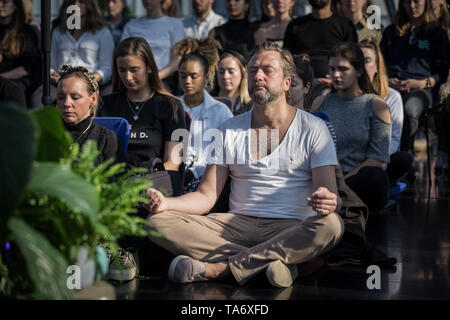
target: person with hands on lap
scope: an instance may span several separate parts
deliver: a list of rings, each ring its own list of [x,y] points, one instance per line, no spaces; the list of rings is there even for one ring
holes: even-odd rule
[[[313,261],[334,247],[341,240],[344,230],[343,221],[337,213],[340,209],[342,201],[338,195],[335,173],[337,163],[335,147],[327,127],[319,118],[289,105],[286,100],[295,68],[291,54],[274,44],[265,43],[256,49],[249,61],[249,90],[255,107],[251,110],[227,120],[220,127],[221,139],[216,138],[215,152],[208,160],[208,166],[197,190],[179,197],[167,198],[155,189],[148,189],[149,202],[145,207],[153,214],[149,216],[149,221],[164,237],[149,237],[152,241],[176,255],[169,268],[169,280],[178,283],[217,280],[231,275],[241,285],[259,273],[264,271],[269,282],[276,287],[289,287],[302,271],[302,263]],[[231,177],[230,210],[226,213],[207,213],[214,206],[229,175]]]

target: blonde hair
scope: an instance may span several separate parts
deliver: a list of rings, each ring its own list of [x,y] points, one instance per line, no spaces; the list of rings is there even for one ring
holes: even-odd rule
[[[375,41],[371,40],[364,40],[359,43],[361,49],[365,48],[373,50],[376,56],[377,72],[374,77],[372,84],[377,94],[383,98],[387,97],[389,93],[389,88],[387,70],[382,53],[379,46]]]
[[[91,96],[96,93],[97,97],[97,103],[94,105],[92,105],[91,112],[91,117],[95,117],[97,110],[101,100],[99,93],[99,87],[94,75],[85,68],[80,66],[75,66],[75,67],[68,65],[64,65],[59,71],[61,77],[58,82],[59,85],[63,80],[68,78],[75,77],[81,79],[86,84],[86,88],[89,96]]]
[[[241,72],[241,80],[239,86],[239,95],[240,101],[246,104],[250,102],[251,98],[248,91],[248,87],[247,70],[244,59],[239,53],[231,51],[226,51],[220,58],[220,62],[224,59],[229,57],[234,59],[234,61],[238,64],[240,72]]]

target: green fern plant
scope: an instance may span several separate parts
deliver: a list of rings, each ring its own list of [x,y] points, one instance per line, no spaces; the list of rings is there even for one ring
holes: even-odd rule
[[[52,107],[34,112],[27,112],[14,105],[0,105],[0,138],[6,142],[0,145],[0,152],[3,158],[0,164],[0,253],[0,294],[15,298],[25,291],[27,298],[31,292],[33,297],[40,299],[71,299],[75,297],[74,292],[69,290],[66,285],[67,276],[66,268],[75,262],[79,249],[84,246],[90,253],[90,257],[95,257],[97,244],[104,243],[115,253],[118,248],[117,240],[128,235],[142,237],[151,234],[156,234],[146,220],[136,215],[138,204],[147,201],[145,191],[152,183],[147,179],[138,175],[146,169],[133,169],[126,171],[125,164],[117,164],[110,160],[96,167],[95,160],[99,153],[95,142],[87,142],[80,151],[76,143],[69,153],[69,147],[72,142],[69,134],[65,131],[58,111]],[[5,249],[6,240],[11,244],[11,249]]]

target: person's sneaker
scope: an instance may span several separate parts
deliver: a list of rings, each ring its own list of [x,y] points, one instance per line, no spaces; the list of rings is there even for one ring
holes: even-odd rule
[[[131,252],[121,249],[119,249],[117,257],[112,257],[109,267],[109,270],[107,276],[108,280],[125,281],[129,281],[137,277],[139,272],[138,267],[133,254]]]
[[[205,266],[206,265],[202,262],[183,255],[180,255],[173,259],[170,265],[168,273],[169,280],[176,283],[187,283],[201,281],[208,281],[205,277],[206,273]]]
[[[290,287],[295,279],[297,278],[298,272],[297,265],[293,264],[288,265],[283,263],[279,260],[276,260],[269,264],[266,270],[266,276],[271,285],[275,287],[282,288]]]

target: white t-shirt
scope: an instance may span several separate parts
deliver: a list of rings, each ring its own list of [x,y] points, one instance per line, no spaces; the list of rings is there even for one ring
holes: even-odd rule
[[[308,113],[298,109],[294,119],[280,144],[272,148],[273,152],[257,161],[251,160],[249,146],[252,110],[228,120],[222,124],[220,129],[225,138],[222,140],[224,144],[217,148],[218,152],[211,158],[210,163],[229,167],[231,180],[230,209],[231,213],[267,218],[285,218],[303,220],[316,214],[307,203],[307,199],[313,192],[311,168],[332,165],[337,165],[336,150],[328,129],[322,120]]]
[[[141,37],[147,40],[150,46],[156,62],[159,71],[169,64],[171,55],[171,49],[176,43],[184,38],[184,32],[183,23],[178,19],[164,16],[156,19],[150,19],[145,17],[132,20],[125,25],[122,36],[121,41],[130,37]]]
[[[194,177],[198,178],[203,176],[206,166],[206,162],[207,156],[205,152],[207,146],[211,143],[211,139],[208,139],[208,131],[211,129],[218,129],[222,123],[233,116],[230,110],[226,105],[215,99],[204,89],[204,102],[198,106],[191,108],[187,107],[184,101],[184,94],[181,98],[184,106],[184,110],[190,115],[191,119],[189,142],[187,153],[186,162],[190,167],[189,168],[193,173]]]
[[[404,116],[403,107],[402,97],[398,91],[389,87],[388,90],[388,96],[384,99],[390,111],[391,116],[392,128],[391,141],[389,151],[390,155],[398,151],[400,145],[401,139]]]

